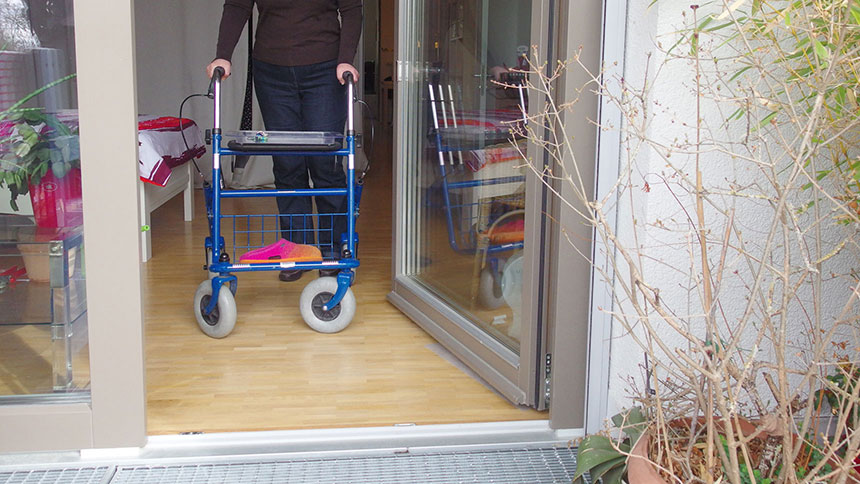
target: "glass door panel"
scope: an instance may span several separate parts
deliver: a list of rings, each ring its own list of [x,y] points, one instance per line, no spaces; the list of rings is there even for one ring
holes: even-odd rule
[[[0,176],[0,404],[53,401],[89,400],[89,354],[88,349],[80,154],[78,133],[74,30],[72,0],[47,1],[0,0]]]
[[[533,14],[546,17],[540,2],[516,0],[399,0],[397,90],[395,145],[397,181],[397,267],[391,300],[513,402],[541,406],[538,390],[542,341],[540,325],[529,309],[539,302],[530,299],[535,281],[530,261],[541,261],[542,246],[533,227],[542,210],[526,202],[539,187],[522,162],[529,151],[528,142],[515,136],[529,109],[528,94],[520,87],[526,77],[524,57],[535,38],[547,35]]]
[[[516,86],[520,51],[529,46],[531,5],[518,0],[476,0],[460,1],[438,0],[424,3],[430,19],[422,44],[424,62],[429,68],[418,114],[426,125],[418,139],[422,185],[416,194],[420,213],[414,231],[418,242],[414,248],[411,275],[486,333],[513,350],[519,351],[521,320],[522,257],[524,246],[525,196],[525,169],[521,158],[527,151],[526,142],[514,138],[512,131],[522,120],[527,99]]]

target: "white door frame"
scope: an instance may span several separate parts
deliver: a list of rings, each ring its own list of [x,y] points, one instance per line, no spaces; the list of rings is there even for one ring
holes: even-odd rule
[[[609,392],[611,353],[612,318],[608,313],[613,307],[612,293],[614,289],[612,281],[607,281],[592,268],[591,275],[589,331],[588,377],[585,400],[586,410],[585,433],[592,433],[602,430],[609,411]],[[605,0],[603,16],[602,61],[604,76],[622,78],[625,69],[628,7],[628,0]],[[595,191],[596,199],[601,199],[611,190],[619,174],[621,151],[621,136],[619,131],[597,131]],[[616,106],[605,99],[601,99],[599,111],[599,124],[620,127],[622,123],[621,111]],[[606,253],[594,247],[591,254],[594,267],[610,267]],[[611,213],[607,215],[610,222],[615,225],[617,213]],[[596,232],[591,239],[598,240]]]

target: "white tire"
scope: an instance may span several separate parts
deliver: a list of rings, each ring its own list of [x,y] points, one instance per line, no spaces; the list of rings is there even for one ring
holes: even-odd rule
[[[227,287],[223,287],[219,290],[218,301],[214,310],[208,315],[204,315],[204,309],[211,299],[212,291],[212,284],[210,280],[205,280],[198,287],[194,299],[194,311],[199,327],[205,334],[213,338],[222,338],[231,333],[235,325],[237,318],[237,310],[234,295]]]
[[[480,305],[487,309],[494,310],[499,308],[505,304],[500,282],[501,274],[497,277],[493,277],[493,271],[489,268],[484,268],[480,274],[478,290],[478,301]]]
[[[356,308],[356,301],[352,291],[348,289],[344,297],[338,305],[326,312],[321,307],[336,293],[338,286],[337,279],[333,277],[321,277],[312,281],[305,286],[300,297],[300,311],[303,318],[309,327],[320,333],[335,333],[341,331],[349,325],[354,316]]]

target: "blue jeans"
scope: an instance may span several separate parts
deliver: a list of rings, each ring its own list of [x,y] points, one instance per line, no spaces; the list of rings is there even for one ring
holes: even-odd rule
[[[266,130],[273,131],[323,131],[343,133],[347,112],[347,90],[336,78],[336,60],[301,66],[278,66],[254,59],[253,64],[253,75],[255,88]],[[346,179],[340,156],[273,156],[273,171],[277,189],[309,189],[309,174],[315,188],[346,188]],[[280,229],[284,238],[296,243],[314,244],[313,211],[310,197],[277,197],[277,203],[280,215]],[[336,255],[341,233],[347,232],[347,222],[344,215],[348,209],[346,196],[316,196],[316,203],[319,216],[319,245],[325,256]]]

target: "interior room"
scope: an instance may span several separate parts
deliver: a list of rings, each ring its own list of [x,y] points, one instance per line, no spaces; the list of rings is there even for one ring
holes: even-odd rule
[[[357,112],[362,145],[357,155],[359,170],[366,173],[356,230],[360,237],[354,294],[358,305],[350,326],[335,334],[318,333],[304,323],[297,304],[305,284],[318,277],[316,271],[306,273],[299,281],[284,283],[272,271],[241,273],[235,298],[238,316],[235,328],[225,338],[210,338],[199,329],[191,303],[196,289],[208,276],[204,241],[209,231],[202,185],[212,174],[212,147],[199,142],[212,124],[212,101],[204,97],[191,98],[182,107],[181,117],[193,120],[196,126],[180,126],[193,161],[147,164],[138,185],[141,228],[147,431],[149,435],[544,420],[548,413],[534,404],[516,404],[388,301],[394,268],[393,211],[397,203],[394,187],[395,49],[394,0],[364,2],[364,34],[355,63],[362,75]],[[436,162],[441,154],[427,137],[417,178],[424,197],[422,213],[415,218],[421,239],[412,257],[415,277],[473,320],[502,347],[519,348],[519,275],[511,269],[502,285],[504,266],[512,267],[522,247],[523,199],[522,172],[513,165],[506,127],[495,148],[482,137],[479,148],[497,157],[509,156],[488,178],[513,180],[503,190],[480,181],[469,194],[457,186],[442,187]],[[509,77],[499,76],[514,71],[530,35],[530,6],[509,0],[506,8],[488,9],[485,1],[447,0],[426,3],[428,60],[435,70],[433,88],[450,96],[433,101],[422,95],[412,101],[427,122],[470,110],[481,123],[501,112],[518,116],[527,105]],[[64,290],[22,275],[3,299],[0,399],[57,393],[88,393],[86,297],[82,295],[86,269],[80,237],[63,238]],[[150,146],[144,139],[144,126],[158,132],[160,119],[180,116],[180,105],[188,95],[206,93],[205,65],[212,60],[221,10],[202,0],[176,1],[135,2],[136,63],[141,163]],[[247,34],[243,34],[234,54],[235,75],[221,84],[224,131],[239,129],[246,89]],[[271,160],[259,155],[236,170],[236,159],[224,157],[224,183],[227,188],[263,188],[272,186]],[[230,213],[275,216],[276,208],[272,198],[233,199],[224,209]],[[31,221],[33,208],[22,195],[19,210],[4,206],[0,217],[19,234]],[[72,307],[59,337],[55,313],[32,316],[34,301],[52,300],[53,307]],[[19,244],[5,249],[1,268],[24,266]],[[489,237],[490,225],[520,230],[512,241]],[[74,78],[68,84],[64,112],[75,109]],[[67,39],[64,47],[71,53],[60,73],[73,73],[74,53]],[[253,105],[253,130],[263,130],[258,104]],[[473,180],[466,171],[451,180]],[[44,260],[55,246],[40,251]],[[36,290],[49,291],[49,296],[34,296]],[[446,118],[435,132],[450,126]]]
[[[509,403],[447,350],[386,301],[392,269],[392,182],[391,105],[374,93],[389,93],[394,46],[393,2],[383,1],[378,5],[365,1],[364,48],[356,65],[364,65],[365,84],[361,90],[369,100],[362,111],[365,158],[370,160],[357,224],[360,264],[353,289],[358,305],[352,324],[339,334],[320,334],[305,326],[296,306],[303,287],[316,273],[308,273],[298,282],[282,283],[270,272],[241,274],[237,299],[239,318],[236,328],[224,339],[211,339],[202,334],[189,311],[189,295],[205,276],[201,243],[207,232],[202,193],[195,191],[194,221],[184,222],[180,196],[170,200],[151,214],[152,258],[145,263],[146,297],[147,425],[150,433],[206,432],[507,421],[547,418],[545,413]],[[206,87],[203,67],[212,55],[220,9],[190,11],[165,1],[157,8],[140,4],[136,12],[138,50],[139,102],[141,112],[174,113],[182,97]],[[239,177],[230,172],[231,184],[254,187],[271,185],[271,161],[254,156]],[[245,85],[242,75],[225,81],[224,118],[236,123]],[[272,199],[237,200],[236,213],[274,213]],[[210,121],[211,100],[199,99],[185,109],[200,124]],[[432,277],[452,286],[468,278],[453,277],[459,267],[438,269]],[[497,315],[510,319],[511,308],[497,303],[495,311],[481,308],[490,322]],[[241,75],[246,41],[243,37],[236,48],[235,71]],[[153,82],[167,70],[178,79],[172,84]],[[516,45],[509,49],[511,62],[516,62]],[[255,129],[263,128],[256,108]],[[469,270],[476,257],[466,255]],[[197,161],[201,166],[210,162],[205,156]],[[444,236],[444,226],[433,228]],[[172,49],[171,40],[181,45]]]

